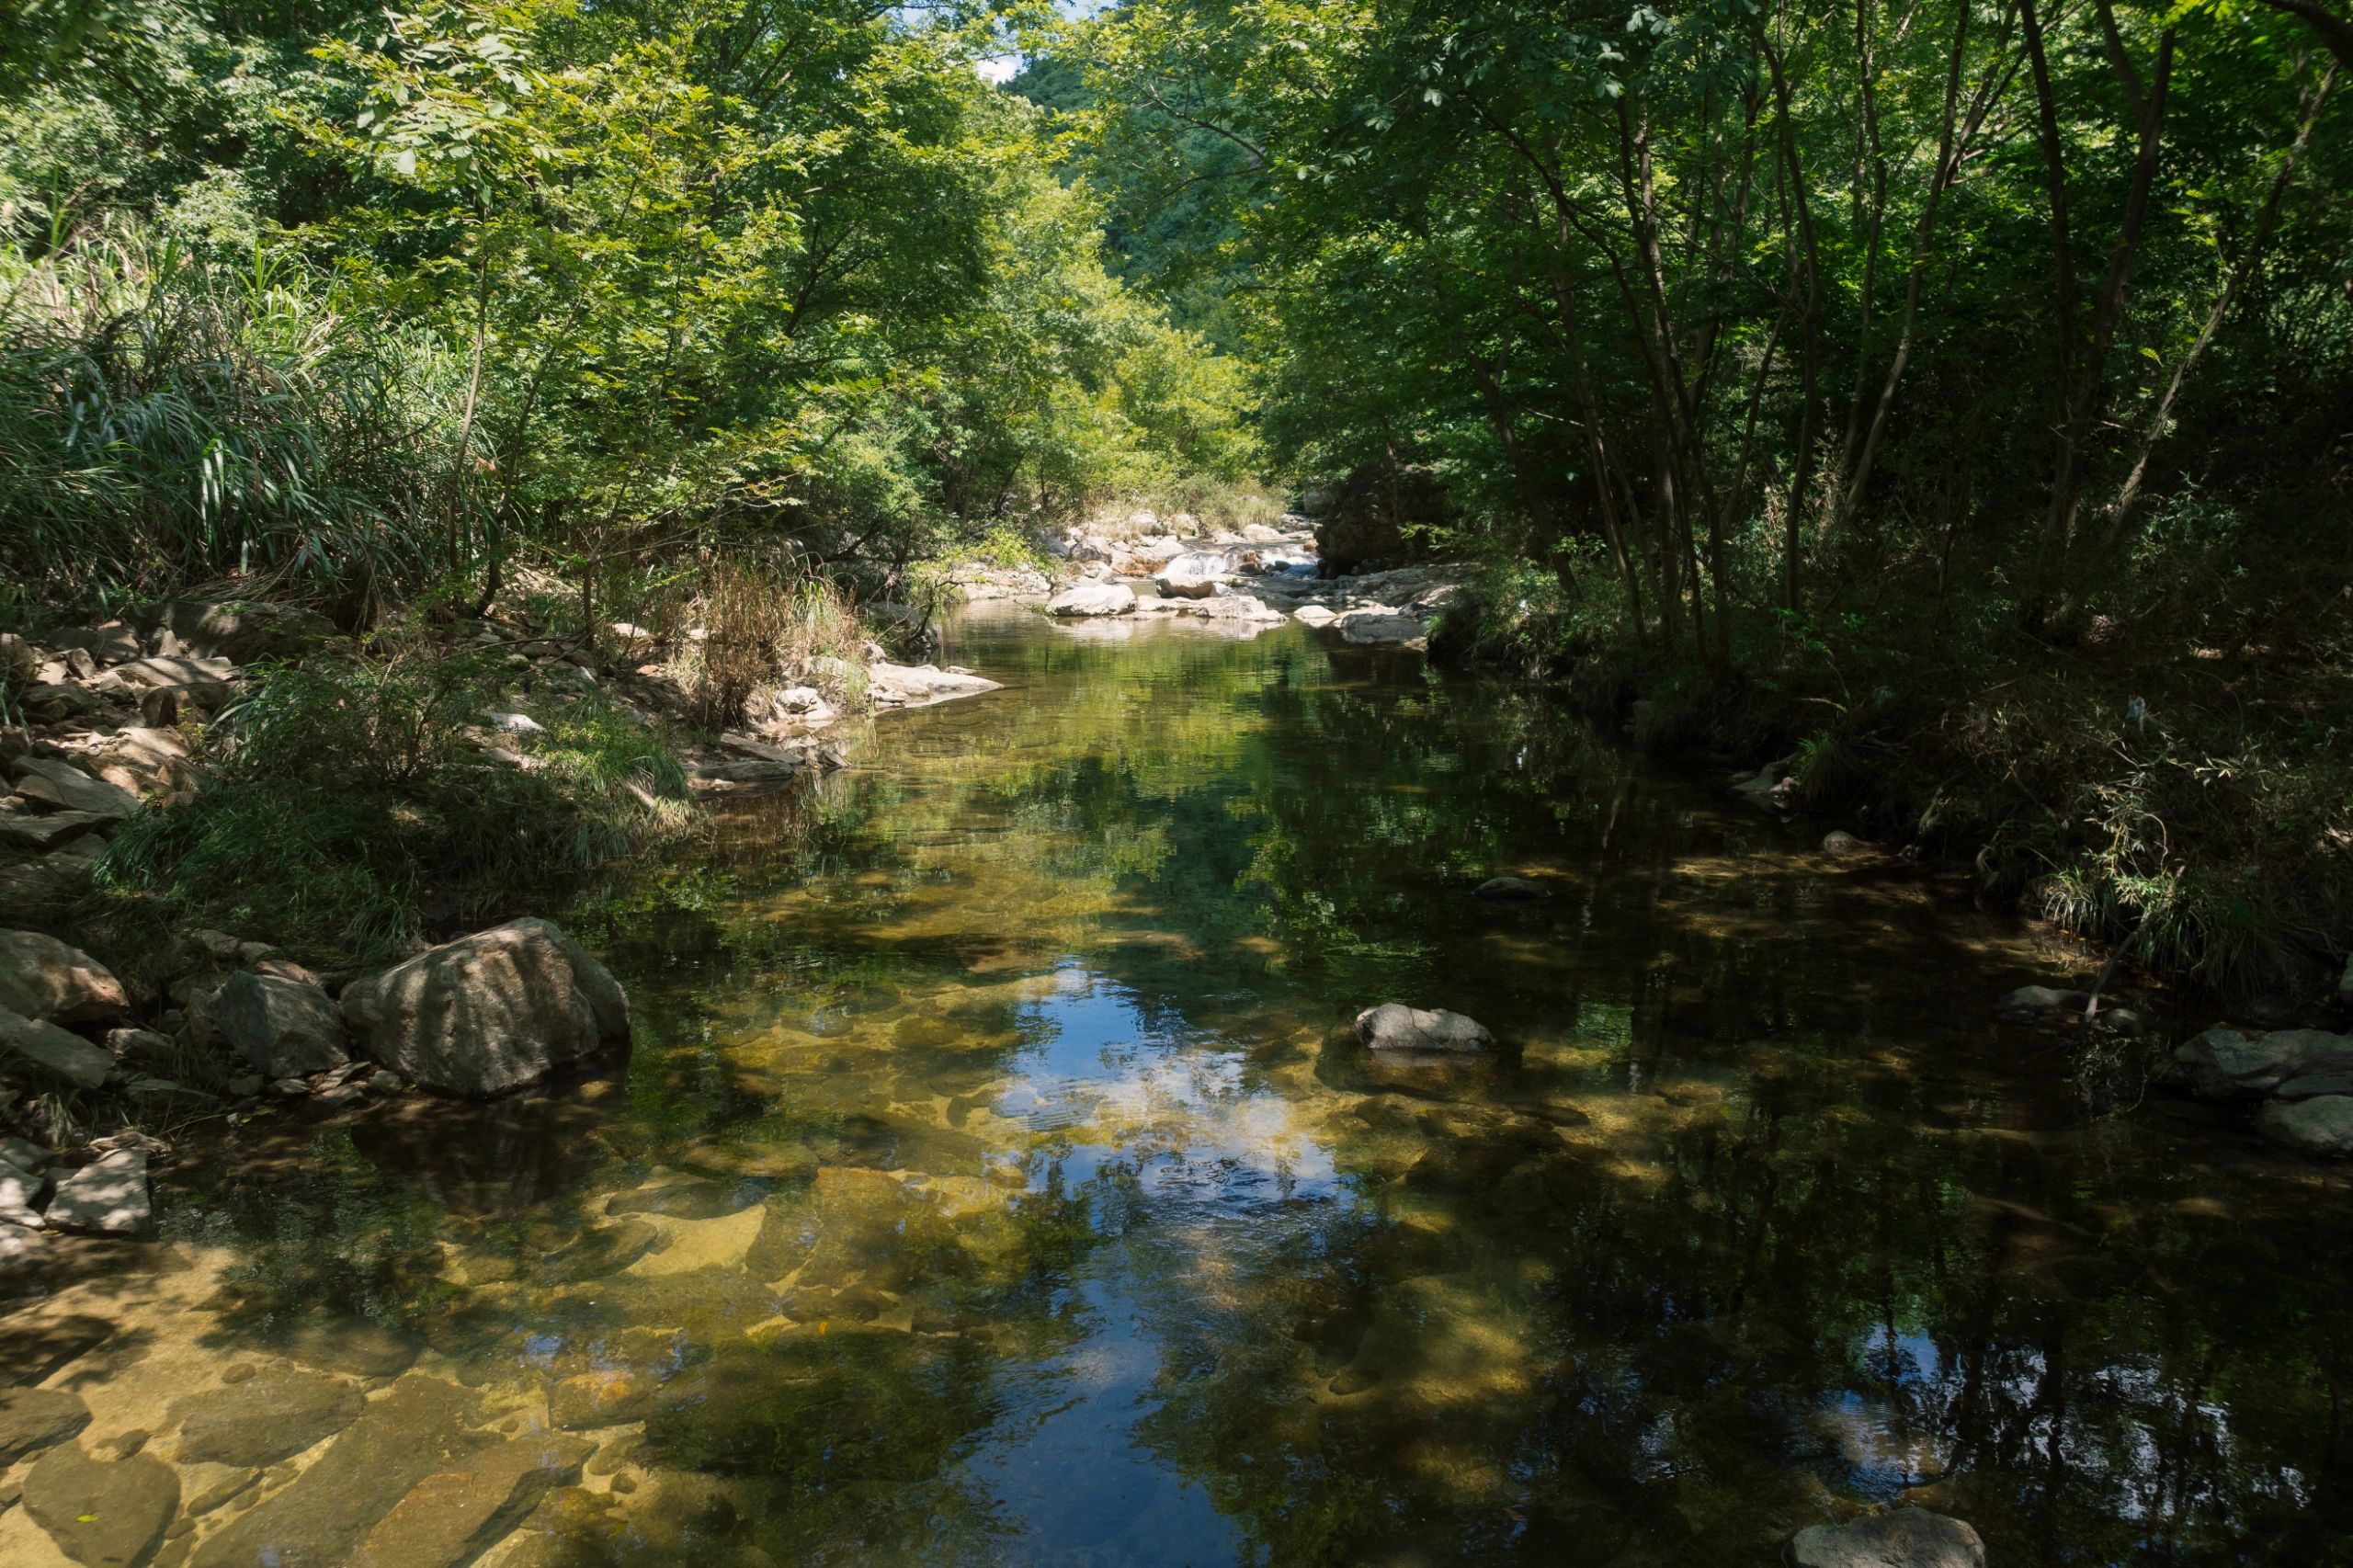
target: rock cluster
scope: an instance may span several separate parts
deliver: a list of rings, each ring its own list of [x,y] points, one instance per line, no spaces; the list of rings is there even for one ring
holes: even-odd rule
[[[2159,1077],[2203,1099],[2256,1104],[2256,1126],[2270,1141],[2309,1155],[2353,1158],[2353,1037],[2302,1028],[2251,1033],[2218,1025],[2183,1042],[2160,1064]]]

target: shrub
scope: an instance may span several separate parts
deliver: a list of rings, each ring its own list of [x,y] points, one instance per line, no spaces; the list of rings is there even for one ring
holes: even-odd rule
[[[411,646],[382,655],[269,668],[255,694],[222,715],[205,738],[215,775],[192,801],[136,817],[101,861],[97,882],[110,897],[157,905],[171,917],[256,935],[323,959],[385,957],[415,945],[433,926],[478,919],[546,883],[682,832],[694,819],[682,768],[659,737],[629,712],[592,691],[549,716],[542,733],[503,738],[528,756],[524,767],[490,756],[477,730],[499,687],[489,665]]]

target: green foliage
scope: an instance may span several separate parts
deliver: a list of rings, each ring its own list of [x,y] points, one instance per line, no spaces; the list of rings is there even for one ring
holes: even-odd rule
[[[525,753],[522,766],[492,758],[481,746],[484,710],[497,703],[499,683],[489,665],[403,647],[386,654],[270,668],[253,695],[222,714],[205,738],[214,775],[192,801],[140,815],[116,841],[100,865],[99,884],[117,900],[155,903],[185,922],[269,933],[275,940],[324,958],[384,958],[417,942],[431,926],[476,919],[549,882],[685,831],[696,819],[676,756],[632,715],[591,691],[549,714],[542,733],[499,738]]]

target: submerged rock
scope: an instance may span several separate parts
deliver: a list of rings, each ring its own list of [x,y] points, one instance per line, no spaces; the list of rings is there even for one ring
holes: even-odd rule
[[[347,1031],[335,1003],[318,984],[245,971],[232,976],[214,995],[210,1008],[212,1025],[244,1060],[271,1080],[324,1071],[346,1064]]]
[[[357,1388],[337,1380],[282,1368],[265,1370],[232,1386],[209,1390],[175,1403],[170,1416],[181,1428],[176,1458],[182,1462],[208,1462],[257,1469],[285,1459],[348,1426],[360,1415],[364,1403]]]
[[[6,1467],[23,1456],[61,1442],[83,1431],[92,1417],[82,1397],[68,1391],[33,1388],[0,1388],[0,1467]]]
[[[2246,1099],[2268,1096],[2294,1099],[2353,1094],[2353,1037],[2310,1029],[2288,1029],[2252,1034],[2217,1026],[2177,1046],[2161,1075],[2203,1098]]]
[[[126,994],[117,977],[85,953],[53,937],[33,931],[0,930],[0,1007],[29,1017],[69,1023],[93,1022],[115,1017],[129,1008]]]
[[[376,1525],[418,1483],[488,1444],[486,1438],[462,1429],[472,1403],[462,1389],[437,1380],[414,1375],[398,1382],[295,1481],[204,1540],[191,1558],[196,1568],[251,1568],[266,1562],[277,1568],[342,1568]]]
[[[613,975],[558,927],[543,919],[525,918],[440,946],[346,987],[342,1014],[366,1053],[416,1085],[470,1097],[489,1097],[537,1082],[560,1067],[629,1042],[631,1031],[627,999]]]
[[[1817,1525],[1800,1531],[1790,1544],[1790,1561],[1798,1568],[1984,1568],[1987,1560],[1982,1538],[1967,1523],[1919,1508],[1904,1508],[1840,1525]]]
[[[2333,1158],[2353,1157],[2353,1095],[2324,1095],[2300,1100],[2273,1100],[2261,1107],[2255,1120],[2259,1132],[2273,1142],[2304,1154]]]
[[[512,1529],[551,1487],[575,1479],[593,1445],[576,1437],[548,1435],[521,1438],[472,1453],[453,1467],[425,1477],[374,1527],[349,1561],[351,1568],[454,1568],[472,1562]]]
[[[1358,1016],[1353,1026],[1358,1039],[1370,1050],[1437,1053],[1475,1052],[1492,1048],[1496,1040],[1486,1028],[1463,1015],[1445,1010],[1415,1008],[1399,1003],[1387,1003],[1366,1010]]]
[[[64,1555],[85,1568],[134,1568],[146,1561],[177,1510],[180,1485],[174,1469],[153,1458],[136,1455],[106,1463],[91,1457],[72,1442],[55,1445],[32,1466],[24,1483],[24,1503],[28,1515],[40,1525]]]

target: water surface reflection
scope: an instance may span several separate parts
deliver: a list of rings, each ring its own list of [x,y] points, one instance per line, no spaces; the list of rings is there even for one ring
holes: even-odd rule
[[[1007,682],[1003,693],[885,721],[820,790],[729,812],[704,862],[616,891],[578,915],[631,988],[641,1039],[624,1076],[481,1114],[406,1112],[280,1138],[298,1185],[250,1169],[172,1210],[190,1284],[176,1298],[211,1355],[268,1354],[322,1323],[371,1323],[414,1341],[416,1368],[474,1391],[480,1421],[586,1435],[599,1452],[483,1562],[1767,1564],[1800,1526],[1905,1495],[1972,1519],[2003,1563],[2329,1562],[2349,1528],[2336,1398],[2349,1313],[2344,1184],[2165,1105],[2095,1118],[2063,1051],[1989,1023],[1990,1000],[2056,956],[1911,868],[1817,856],[1814,836],[1640,764],[1526,693],[1283,631],[1245,643],[1154,631],[1104,643],[1019,618],[960,625],[949,656]],[[1389,997],[1470,1011],[1511,1043],[1501,1059],[1447,1070],[1370,1061],[1345,1038],[1354,1010]],[[1497,872],[1540,882],[1548,899],[1498,905],[1472,891]]]

